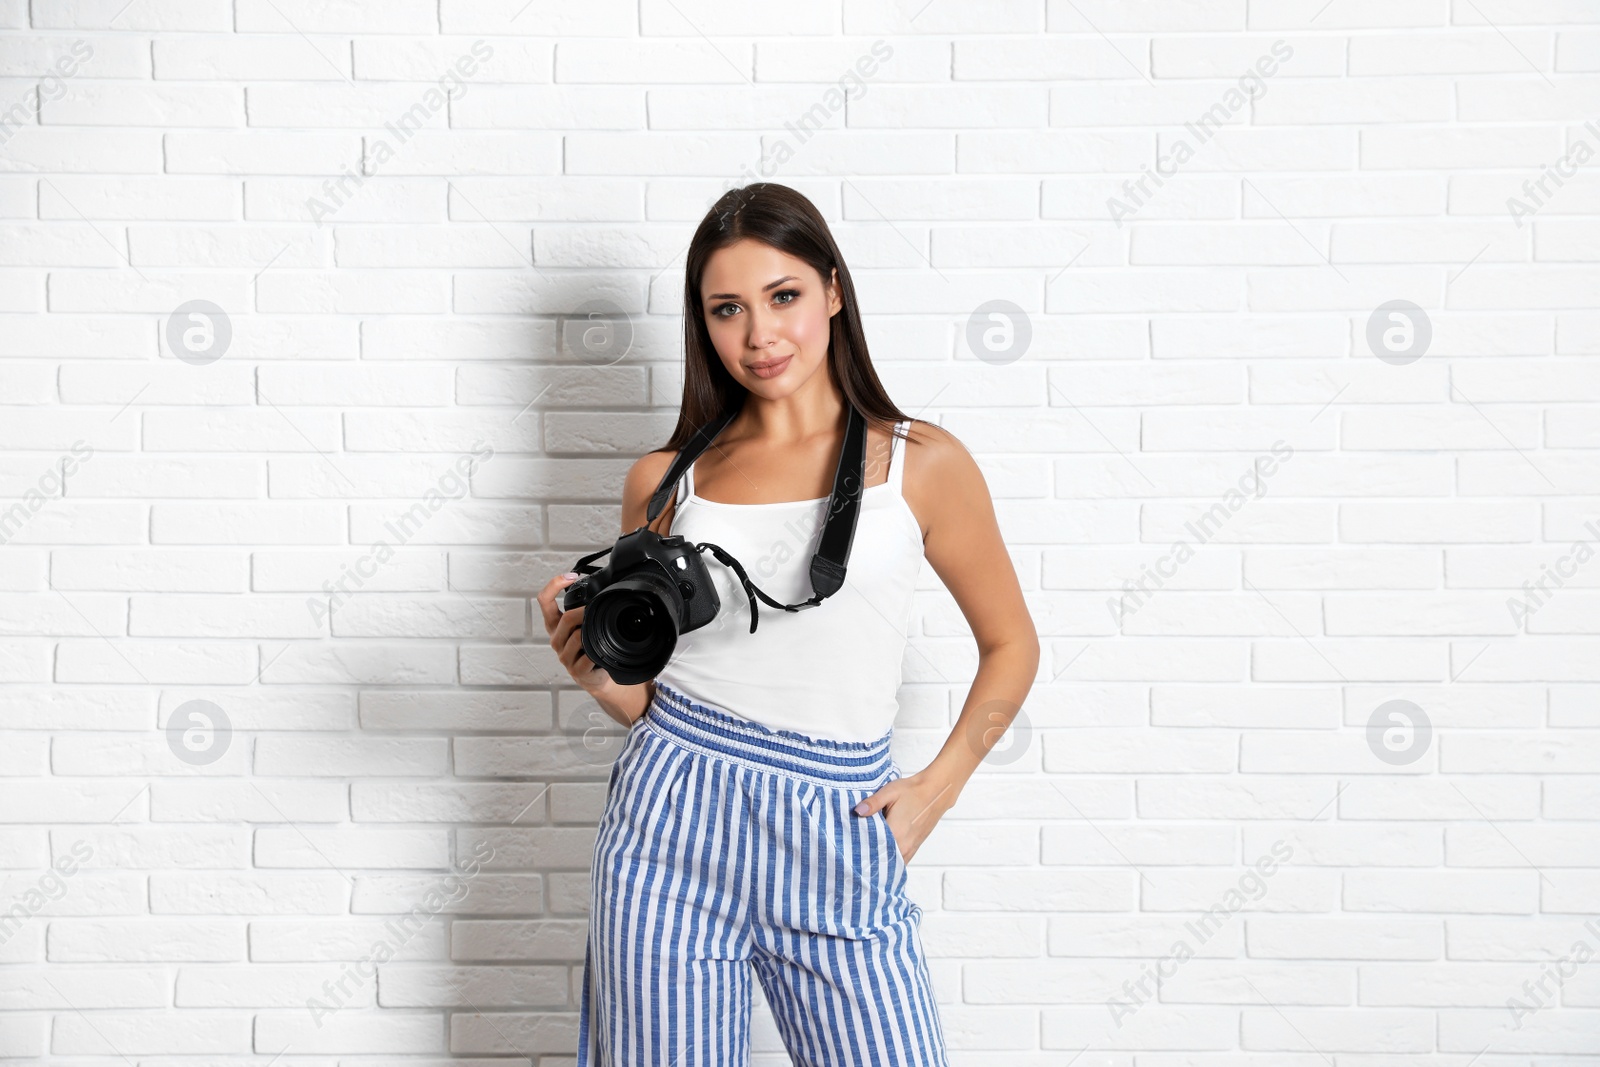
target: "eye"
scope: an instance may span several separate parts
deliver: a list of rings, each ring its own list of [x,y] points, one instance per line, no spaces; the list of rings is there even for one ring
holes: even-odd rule
[[[796,300],[801,295],[800,291],[791,288],[780,290],[773,294],[774,302],[781,306],[786,306]],[[710,313],[713,318],[726,318],[731,316],[723,314],[725,310],[738,308],[737,304],[730,302],[716,306]],[[789,298],[780,300],[783,296]]]

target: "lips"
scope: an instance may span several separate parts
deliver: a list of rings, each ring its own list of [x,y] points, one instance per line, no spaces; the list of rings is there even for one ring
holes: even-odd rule
[[[774,359],[763,360],[748,365],[749,369],[760,378],[770,378],[782,373],[792,359],[792,355]]]

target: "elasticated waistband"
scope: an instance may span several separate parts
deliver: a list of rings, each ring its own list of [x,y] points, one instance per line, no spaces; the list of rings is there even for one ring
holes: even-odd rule
[[[641,725],[691,750],[753,767],[845,788],[869,788],[885,781],[893,765],[890,750],[891,731],[874,741],[861,742],[816,738],[789,730],[777,730],[699,702],[657,681],[652,703]]]

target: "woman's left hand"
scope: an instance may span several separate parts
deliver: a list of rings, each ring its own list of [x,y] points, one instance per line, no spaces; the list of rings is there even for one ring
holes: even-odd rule
[[[905,861],[910,860],[944,813],[954,806],[958,791],[955,785],[930,767],[914,774],[903,776],[888,783],[859,803],[854,810],[860,815],[869,816],[882,809]]]

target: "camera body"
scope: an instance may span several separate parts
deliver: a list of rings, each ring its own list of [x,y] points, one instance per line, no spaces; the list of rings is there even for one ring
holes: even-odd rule
[[[711,575],[696,546],[680,535],[663,536],[643,526],[615,541],[606,565],[585,575],[564,590],[559,600],[562,612],[584,606],[583,651],[596,665],[604,668],[619,685],[635,685],[655,677],[672,656],[678,637],[712,622],[722,607]]]

